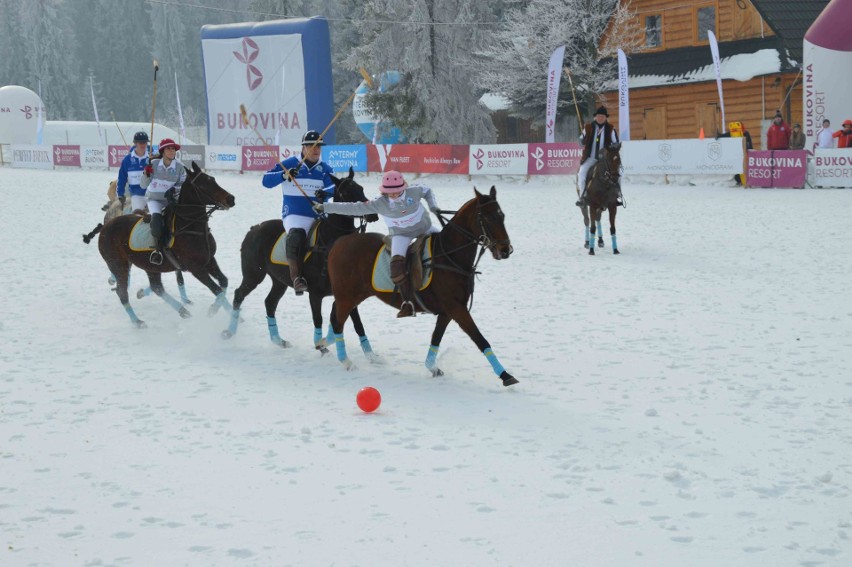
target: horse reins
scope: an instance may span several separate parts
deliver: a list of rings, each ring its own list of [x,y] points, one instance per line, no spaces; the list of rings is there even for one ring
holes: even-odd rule
[[[224,208],[218,204],[211,205],[174,203],[172,206],[176,229],[172,235],[173,239],[179,235],[193,235],[204,236],[207,249],[208,263],[212,255],[209,239],[210,232],[209,225],[209,219],[215,211]],[[177,229],[177,220],[185,220],[189,223],[199,222],[203,222],[205,229],[203,232],[194,230],[182,229]],[[197,198],[201,193],[201,189],[195,185],[195,179],[202,173],[198,173],[195,177],[188,180],[181,188],[182,192],[187,186],[192,188]],[[204,211],[194,215],[181,213],[180,210],[196,209],[198,207],[202,207]]]

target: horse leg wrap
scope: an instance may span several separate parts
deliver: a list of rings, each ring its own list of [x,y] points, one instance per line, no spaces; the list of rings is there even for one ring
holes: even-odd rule
[[[236,335],[240,317],[240,309],[233,309],[231,313],[230,320],[228,328],[228,332],[232,335]]]
[[[611,235],[612,245],[613,250],[616,250],[617,248],[617,238],[615,234]]]
[[[366,335],[359,338],[362,350],[366,354],[373,353],[370,341]]]
[[[227,310],[232,310],[232,307],[227,298],[226,293],[223,291],[217,294],[214,302]]]
[[[482,351],[491,365],[494,371],[497,375],[499,377],[505,370],[490,347],[488,347]]]
[[[340,362],[344,362],[347,358],[347,354],[343,334],[335,334],[334,336],[335,346],[336,344],[337,357]]]
[[[267,316],[268,329],[271,341],[279,345],[282,339],[279,335],[277,323],[275,317],[271,317]]]
[[[178,287],[180,296],[182,301],[185,303],[190,303],[185,287],[185,285],[179,285]]]
[[[320,328],[315,328],[314,330],[313,337],[313,341],[315,345],[319,345],[320,342],[323,338],[322,329]]]
[[[437,357],[440,346],[430,345],[428,354],[425,361],[425,365],[427,369],[432,370],[436,365]]]
[[[129,304],[125,304],[124,307],[129,316],[131,320],[134,324],[138,324],[140,323],[140,319],[138,317],[135,313],[133,309]]]

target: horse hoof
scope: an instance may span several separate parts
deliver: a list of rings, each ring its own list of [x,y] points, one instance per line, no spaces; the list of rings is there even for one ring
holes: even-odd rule
[[[194,303],[188,298],[182,298],[183,303],[187,305],[191,305]]]
[[[598,241],[598,247],[600,248],[604,247],[604,240],[601,238],[599,238]]]
[[[588,254],[591,255],[595,255],[595,250],[593,246],[589,248],[589,250]]]
[[[317,350],[321,353],[322,356],[328,354],[329,350],[326,346],[322,345],[316,345],[315,348]]]
[[[116,280],[115,277],[111,276],[108,279],[108,284],[110,285],[114,285],[116,284]]]
[[[141,289],[141,288],[137,291],[136,296],[137,299],[143,299],[141,298],[145,297],[144,289]]]
[[[147,328],[147,324],[143,321],[142,320],[138,320],[134,322],[134,324],[135,328],[140,329],[145,329]]]
[[[614,249],[613,252],[613,254],[620,254],[620,251],[618,249]]]
[[[365,353],[365,355],[371,364],[379,365],[383,365],[385,362],[383,358],[374,352],[370,351],[372,352]]]
[[[212,317],[215,316],[220,308],[220,305],[217,303],[212,304],[208,309],[208,317]]]
[[[350,371],[355,369],[356,368],[354,364],[351,360],[347,358],[342,361],[341,362],[345,369],[345,370]]]
[[[179,311],[180,318],[187,319],[191,317],[191,313],[187,310],[185,308],[181,307]]]
[[[288,348],[292,345],[289,342],[283,339],[280,339],[274,343],[281,348]]]
[[[500,377],[502,380],[504,388],[505,387],[513,385],[519,383],[519,381],[506,371],[503,371]]]
[[[445,375],[444,374],[444,372],[439,368],[436,367],[431,369],[431,373],[432,377],[436,377]]]

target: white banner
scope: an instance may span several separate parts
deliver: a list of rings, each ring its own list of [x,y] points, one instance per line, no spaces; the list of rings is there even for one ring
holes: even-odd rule
[[[179,118],[179,130],[180,138],[178,142],[181,145],[186,138],[185,127],[179,95],[178,83],[177,78],[177,74],[175,71],[175,81],[176,97],[177,107]]]
[[[623,51],[618,48],[619,95],[619,138],[622,142],[630,140],[630,119],[629,96],[629,80],[627,59]]]
[[[528,171],[528,144],[505,144],[501,145],[469,145],[469,175],[501,174],[512,175],[526,175]]]
[[[735,174],[744,172],[744,154],[742,138],[722,138],[718,140],[710,139],[687,139],[625,142],[622,147],[621,154],[624,173],[630,175],[647,174]]]
[[[103,168],[106,169],[109,167],[108,151],[108,146],[84,146],[86,145],[80,147],[80,163],[81,167]]]
[[[710,44],[711,52],[715,69],[716,79],[721,111],[722,131],[727,131],[727,124],[725,116],[725,112],[721,73],[721,67],[717,40],[713,32],[708,30],[708,37]]]
[[[53,169],[52,145],[25,145],[11,144],[12,156],[12,166],[18,168],[49,169]]]
[[[546,133],[546,138],[545,142],[550,143],[555,142],[556,117],[560,82],[565,49],[564,44],[554,50],[550,58],[548,68],[547,83],[546,117],[545,121]]]
[[[842,149],[816,149],[814,157],[814,176],[812,185],[820,187],[837,187],[852,188],[852,149],[844,148]]]
[[[207,84],[209,142],[214,145],[269,145],[273,143],[277,130],[281,131],[280,140],[285,144],[300,142],[302,134],[308,127],[301,34],[279,34],[236,38],[202,39],[204,68]],[[245,105],[250,125],[242,123],[240,105]],[[255,129],[262,137],[258,138]]]
[[[99,139],[101,144],[105,144],[103,133],[100,126],[96,103],[95,95],[93,87],[93,79],[90,75],[90,80],[91,94],[93,106],[94,116],[98,131]]]
[[[206,169],[211,170],[240,171],[241,167],[241,148],[237,146],[209,145],[206,148],[206,154],[205,158]]]

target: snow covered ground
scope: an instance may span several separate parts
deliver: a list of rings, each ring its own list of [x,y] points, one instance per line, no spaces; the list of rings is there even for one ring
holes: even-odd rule
[[[471,186],[496,184],[516,253],[507,261],[483,260],[472,314],[499,358],[521,383],[505,389],[470,340],[452,323],[439,356],[445,376],[433,379],[423,366],[434,319],[396,320],[394,310],[372,299],[361,307],[368,334],[385,365],[367,363],[348,325],[349,349],[358,370],[345,372],[335,358],[314,352],[307,298],[286,294],[278,312],[279,328],[294,347],[278,349],[267,338],[263,300],[270,286],[266,282],[245,301],[239,335],[227,342],[220,339],[227,315],[206,316],[213,296],[195,280],[187,279],[194,317],[185,321],[155,296],[132,302],[149,329],[136,331],[107,284],[107,271],[95,245],[85,246],[79,237],[99,222],[110,173],[99,171],[0,170],[3,315],[0,332],[0,565],[319,565],[836,566],[852,564],[852,313],[849,296],[852,254],[848,232],[852,190],[744,190],[721,186],[626,186],[628,209],[619,212],[619,257],[606,249],[587,257],[573,187],[563,180],[428,178],[444,208],[456,208],[471,196]],[[237,287],[241,238],[252,224],[279,215],[280,193],[261,188],[259,176],[218,175],[221,184],[236,195],[236,208],[213,215],[219,263]],[[377,414],[362,414],[354,404],[357,391],[368,384],[381,390],[384,402]],[[143,272],[133,270],[131,288],[144,284]],[[375,177],[363,181],[374,196]]]

